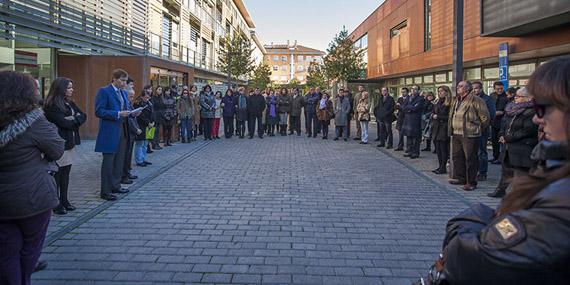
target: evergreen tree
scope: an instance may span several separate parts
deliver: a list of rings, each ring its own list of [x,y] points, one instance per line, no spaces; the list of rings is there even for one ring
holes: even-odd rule
[[[252,74],[251,79],[249,83],[250,86],[262,88],[262,89],[267,87],[270,85],[271,81],[270,76],[271,74],[271,70],[268,64],[261,62],[255,69]]]
[[[329,87],[329,83],[326,77],[324,66],[316,62],[311,62],[308,68],[308,74],[307,78],[306,85],[310,87],[319,87],[322,89],[326,89]]]
[[[348,37],[348,32],[344,26],[340,33],[336,35],[327,50],[327,54],[324,58],[325,74],[331,80],[345,84],[348,80],[357,79],[365,67],[363,60],[364,51],[353,48],[353,41]]]
[[[227,75],[229,67],[232,78],[238,78],[244,76],[249,76],[255,68],[255,63],[253,57],[254,48],[253,48],[250,40],[246,36],[238,32],[232,34],[220,39],[220,46],[218,62],[218,69]]]

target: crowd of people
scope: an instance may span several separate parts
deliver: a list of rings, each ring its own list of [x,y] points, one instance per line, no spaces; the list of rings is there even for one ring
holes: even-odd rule
[[[273,136],[301,135],[301,115],[305,120],[306,137],[328,139],[331,122],[335,124],[335,140],[350,138],[352,120],[356,121],[355,140],[368,145],[368,127],[373,115],[376,119],[378,148],[392,149],[394,145],[392,129],[395,120],[399,138],[395,151],[404,151],[405,158],[418,159],[422,151],[431,151],[432,141],[438,158],[437,174],[446,174],[449,161],[452,183],[467,191],[475,190],[478,182],[486,179],[488,163],[502,163],[501,179],[491,197],[505,197],[497,211],[482,205],[476,205],[449,221],[441,257],[436,263],[437,278],[447,278],[453,284],[481,284],[517,282],[527,284],[543,281],[547,284],[562,284],[570,278],[567,269],[570,247],[566,237],[570,234],[570,172],[568,143],[570,139],[570,57],[560,57],[541,65],[531,76],[528,87],[504,89],[502,82],[495,82],[493,94],[485,95],[482,82],[460,81],[454,95],[448,86],[437,87],[437,97],[431,92],[422,92],[418,85],[402,88],[396,101],[385,87],[372,96],[362,85],[354,95],[347,89],[341,88],[336,99],[315,87],[303,96],[299,88],[274,90],[256,88],[246,93],[244,87],[214,93],[208,84],[200,92],[196,86],[182,88],[145,86],[139,95],[135,97],[134,82],[121,68],[113,71],[110,84],[99,89],[95,101],[95,113],[100,121],[95,151],[102,153],[100,198],[107,200],[117,200],[116,194],[129,192],[120,185],[132,183],[137,177],[130,172],[132,155],[138,167],[150,165],[147,154],[172,145],[175,139],[187,144],[202,136],[206,140],[219,139],[220,120],[224,121],[224,137],[230,139],[235,133],[239,138]],[[79,129],[88,117],[73,101],[73,80],[59,77],[52,84],[48,95],[42,103],[38,93],[37,83],[29,74],[0,71],[0,231],[0,284],[29,284],[31,273],[46,266],[38,262],[52,212],[61,215],[76,209],[68,199],[69,174],[75,157],[75,147],[81,143]],[[494,154],[489,160],[486,150],[490,139]]]

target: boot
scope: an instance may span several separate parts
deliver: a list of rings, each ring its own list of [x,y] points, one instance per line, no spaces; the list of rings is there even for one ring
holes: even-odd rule
[[[61,202],[57,207],[53,209],[54,214],[59,215],[63,215],[67,214],[67,210],[65,208],[62,204]]]
[[[506,191],[503,189],[495,189],[495,191],[487,194],[488,197],[499,198],[501,198],[505,196],[506,195]]]

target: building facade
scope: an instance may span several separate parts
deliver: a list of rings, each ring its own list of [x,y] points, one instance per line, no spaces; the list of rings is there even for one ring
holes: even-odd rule
[[[0,70],[12,70],[30,73],[39,80],[42,96],[46,97],[51,81],[59,75],[74,79],[76,103],[89,114],[88,124],[81,130],[87,138],[96,135],[98,120],[94,117],[93,102],[98,87],[110,83],[109,73],[116,68],[123,68],[134,78],[136,90],[141,90],[143,85],[150,84],[154,86],[224,84],[228,76],[218,68],[218,59],[221,48],[219,40],[229,34],[242,33],[250,39],[260,61],[264,50],[255,32],[255,25],[242,0],[26,0],[0,0]],[[241,84],[248,78],[241,78]]]
[[[272,73],[271,77],[271,81],[276,84],[285,84],[294,79],[305,85],[308,73],[308,69],[310,65],[315,63],[322,64],[325,53],[321,51],[300,45],[295,42],[292,44],[277,44],[265,45],[265,49],[266,51],[264,61],[270,68]]]
[[[486,91],[490,92],[494,81],[503,80],[511,86],[525,86],[530,75],[538,65],[552,57],[570,53],[570,2],[555,0],[536,1],[528,0],[504,1],[478,0],[464,0],[464,22],[463,51],[464,79],[483,82]],[[372,90],[384,86],[388,86],[392,94],[398,94],[397,89],[417,83],[425,90],[435,90],[438,85],[452,85],[453,41],[453,0],[434,1],[430,0],[386,0],[350,34],[357,48],[366,49],[367,72],[365,80],[355,81],[351,84],[364,84]],[[501,45],[508,48],[501,52],[501,56],[506,56],[509,62],[502,73],[499,68],[499,49]],[[525,11],[533,15],[521,16]]]

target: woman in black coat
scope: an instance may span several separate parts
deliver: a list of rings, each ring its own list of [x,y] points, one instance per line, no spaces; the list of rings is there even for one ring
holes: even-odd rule
[[[438,100],[433,109],[433,114],[431,117],[431,136],[433,140],[439,164],[438,168],[432,171],[437,174],[446,174],[446,165],[449,158],[450,138],[448,132],[448,125],[449,111],[451,99],[451,89],[447,86],[440,86],[438,89]]]
[[[509,184],[513,177],[526,174],[533,165],[530,157],[533,149],[538,142],[538,125],[533,123],[533,118],[535,114],[533,107],[534,103],[531,96],[524,87],[517,91],[513,104],[510,104],[505,108],[504,125],[499,134],[499,141],[505,145],[504,151],[501,152],[500,157],[502,164],[501,177],[498,185],[494,192],[488,194],[489,197],[504,197]]]
[[[137,166],[145,167],[148,165],[153,164],[146,160],[147,151],[148,149],[149,141],[146,136],[146,129],[154,127],[154,121],[153,106],[150,100],[151,96],[150,91],[151,86],[145,86],[140,96],[135,99],[134,108],[138,108],[142,107],[144,108],[141,113],[136,119],[139,126],[142,132],[136,136],[135,141],[135,161]]]
[[[48,121],[39,107],[39,95],[36,81],[28,74],[10,71],[0,72],[0,133],[0,269],[0,285],[11,285],[31,284],[31,275],[38,261],[46,234],[52,209],[58,205],[57,188],[53,175],[57,168],[56,161],[63,155],[65,142],[58,133],[56,126]]]
[[[157,86],[154,91],[151,98],[151,102],[153,106],[153,113],[155,125],[155,133],[154,137],[151,141],[151,145],[153,150],[161,150],[162,148],[160,145],[160,134],[164,122],[163,115],[165,107],[162,99],[163,97],[163,87]]]
[[[78,108],[72,100],[73,92],[73,81],[68,78],[60,77],[55,79],[51,85],[47,98],[45,99],[44,106],[45,115],[48,120],[57,126],[59,135],[65,140],[65,151],[63,157],[57,161],[59,169],[55,177],[59,191],[59,204],[54,210],[54,214],[63,215],[76,209],[68,200],[68,191],[70,171],[75,157],[75,146],[80,144],[79,128],[86,120],[86,114]]]

